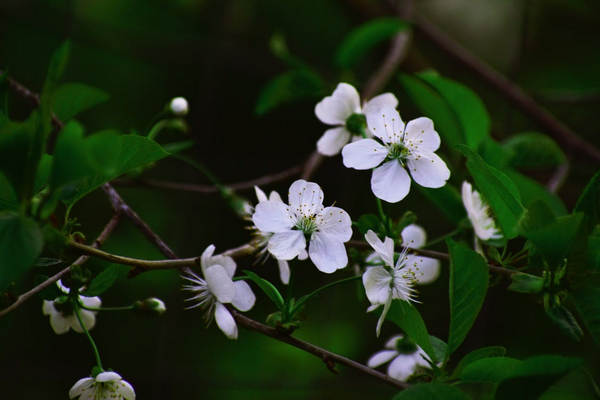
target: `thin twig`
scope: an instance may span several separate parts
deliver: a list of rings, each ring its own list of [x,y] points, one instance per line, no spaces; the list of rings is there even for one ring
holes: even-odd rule
[[[324,156],[319,153],[318,151],[314,151],[309,157],[304,166],[301,176],[302,179],[309,180],[320,166],[324,160]]]
[[[246,328],[290,345],[314,355],[324,361],[330,369],[332,361],[355,369],[363,373],[383,381],[388,384],[400,389],[406,389],[410,385],[392,378],[383,373],[341,355],[332,352],[291,336],[277,329],[254,320],[240,313],[231,307],[230,310],[237,323]]]
[[[569,163],[565,162],[557,167],[547,184],[547,189],[552,193],[556,193],[564,183],[568,175],[569,171]]]
[[[410,32],[401,32],[394,37],[389,50],[383,62],[375,74],[372,75],[365,85],[361,96],[365,99],[369,99],[379,92],[387,83],[399,65],[406,56],[410,40]]]
[[[431,23],[422,17],[417,15],[415,21],[416,25],[425,37],[450,56],[458,61],[489,84],[525,114],[535,121],[557,140],[569,148],[574,149],[596,161],[600,161],[600,150],[579,136],[570,128],[541,106],[519,87],[497,71],[472,54]]]
[[[65,268],[28,291],[20,295],[16,300],[16,301],[6,308],[0,311],[0,318],[17,308],[33,296],[60,279],[68,272],[69,272],[72,266],[78,266],[84,264],[89,259],[89,255],[83,255],[78,258],[69,266]],[[107,239],[118,224],[120,218],[120,214],[114,214],[92,245],[95,248],[100,247]]]

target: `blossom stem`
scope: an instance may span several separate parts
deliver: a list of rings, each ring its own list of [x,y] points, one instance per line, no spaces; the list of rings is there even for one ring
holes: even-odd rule
[[[462,231],[461,227],[456,229],[454,230],[430,241],[424,246],[421,248],[425,248],[430,247],[440,242],[445,241],[445,239],[450,238],[456,235]]]
[[[383,209],[383,207],[382,203],[380,199],[376,197],[377,207],[380,217],[382,220],[382,221],[386,223],[386,228],[387,226],[387,217]]]
[[[335,281],[323,286],[304,296],[299,299],[295,304],[293,308],[290,313],[292,317],[303,305],[307,301],[314,296],[325,290],[335,286],[339,284],[356,280],[360,279],[361,277],[359,274],[358,276],[354,276],[342,279]]]
[[[83,304],[80,304],[80,307],[86,310],[93,311],[125,311],[132,310],[136,307],[133,305],[126,306],[110,307],[88,307]]]
[[[104,371],[102,364],[99,352],[94,340],[93,339],[85,325],[82,321],[79,309],[80,309],[80,305],[78,301],[74,300],[73,302],[74,306],[73,308],[77,319],[82,329],[86,335],[90,343],[94,353],[96,360],[96,364],[100,370]]]

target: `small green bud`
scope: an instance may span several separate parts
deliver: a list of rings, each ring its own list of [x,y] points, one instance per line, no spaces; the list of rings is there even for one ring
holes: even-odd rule
[[[520,272],[516,272],[511,275],[512,282],[508,288],[509,290],[522,293],[539,293],[543,290],[545,282],[545,278],[525,273]]]
[[[361,136],[366,132],[366,117],[362,114],[354,113],[348,117],[345,124],[348,131],[354,135]]]
[[[187,100],[183,97],[175,97],[170,101],[169,105],[169,109],[174,115],[179,116],[184,116],[189,112],[189,108]]]
[[[166,312],[166,307],[164,302],[160,299],[153,297],[146,299],[142,301],[137,301],[134,305],[136,310],[153,312],[160,315]]]

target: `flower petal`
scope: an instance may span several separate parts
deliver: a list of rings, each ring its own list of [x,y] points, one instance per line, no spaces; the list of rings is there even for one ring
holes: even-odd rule
[[[215,250],[215,245],[211,244],[204,250],[201,256],[201,263],[202,269],[211,265],[210,261],[213,255]]]
[[[43,315],[50,315],[55,314],[58,312],[54,306],[54,301],[47,300],[43,300],[43,305],[42,307]]]
[[[253,292],[248,284],[244,281],[234,281],[235,291],[235,295],[231,303],[235,307],[239,310],[244,312],[249,310],[255,305],[256,298]]]
[[[217,299],[220,303],[228,303],[232,301],[235,295],[235,290],[234,283],[224,267],[217,265],[213,265],[205,269],[204,274],[209,290]]]
[[[310,258],[318,269],[322,272],[327,273],[332,273],[339,269],[343,268],[348,264],[348,259],[345,247],[342,241],[335,237],[322,232],[314,232],[311,238],[309,248],[309,254]]]
[[[126,381],[123,380],[118,383],[119,387],[117,391],[122,396],[124,400],[134,400],[136,396],[133,387]]]
[[[51,327],[56,334],[63,334],[69,331],[71,326],[71,322],[70,318],[63,316],[63,314],[57,311],[56,313],[50,315],[50,323]]]
[[[344,210],[338,207],[326,207],[322,212],[317,215],[318,230],[328,235],[336,238],[343,242],[350,240],[352,233],[352,227],[351,229],[352,222],[348,213]]]
[[[404,128],[404,124],[395,108],[386,106],[381,108],[370,110],[366,113],[367,125],[372,134],[376,136],[386,143],[400,143],[401,141]]]
[[[102,382],[100,383],[109,382],[119,381],[123,378],[120,375],[115,372],[111,371],[106,371],[98,374],[95,379],[96,382]]]
[[[302,179],[300,179],[293,182],[289,189],[288,196],[290,207],[297,216],[313,216],[323,209],[323,203],[324,195],[319,185],[313,182],[308,182]]]
[[[360,101],[359,94],[353,86],[346,83],[339,83],[332,95],[326,97],[315,106],[315,113],[318,119],[327,124],[333,125],[340,124],[344,124],[347,118],[354,113],[360,112]]]
[[[362,277],[363,283],[368,300],[373,304],[385,304],[391,296],[390,284],[392,277],[388,271],[382,267],[368,267]]]
[[[405,146],[412,150],[414,149],[420,152],[432,153],[438,149],[440,145],[440,138],[438,133],[434,129],[433,121],[430,119],[425,117],[421,117],[410,121],[406,124],[404,139]]]
[[[392,160],[385,163],[373,171],[371,182],[371,187],[374,194],[379,198],[388,202],[393,203],[400,201],[409,193],[410,187],[410,177],[406,171],[397,160]]]
[[[342,148],[343,164],[348,168],[352,168],[360,170],[370,169],[377,166],[387,157],[388,151],[386,148],[373,139],[362,139],[346,145]]]
[[[403,241],[402,246],[416,249],[420,248],[426,244],[426,233],[424,229],[420,226],[415,224],[410,224],[403,229],[401,233],[402,241]]]
[[[406,381],[415,371],[416,367],[416,363],[414,357],[410,354],[401,354],[393,360],[390,364],[388,368],[387,374],[391,377],[398,380],[402,381]]]
[[[376,112],[379,108],[390,107],[394,109],[398,106],[398,101],[394,94],[390,93],[384,93],[374,97],[366,102],[363,107],[362,112],[364,114],[371,112]]]
[[[398,355],[398,351],[394,350],[383,350],[378,352],[371,356],[367,362],[367,366],[371,368],[376,368],[388,362]]]
[[[326,131],[317,142],[317,148],[318,152],[326,156],[333,156],[337,154],[341,151],[342,147],[350,141],[351,135],[345,127],[336,127],[338,128],[333,128]]]
[[[80,313],[81,321],[86,329],[89,331],[95,326],[96,321],[95,312],[90,311],[82,309],[78,312]],[[74,314],[70,319],[71,326],[74,331],[78,333],[83,333],[84,331],[78,319]]]
[[[260,202],[267,201],[268,199],[265,193],[259,187],[255,185],[254,187],[256,196],[259,203]]]
[[[101,307],[102,302],[100,298],[100,297],[95,296],[93,297],[79,296],[79,299],[84,306],[92,308],[97,308]]]
[[[221,255],[217,255],[212,257],[209,263],[211,265],[219,265],[223,267],[227,273],[230,278],[233,278],[237,266],[235,262],[232,257],[228,256]]]
[[[272,200],[260,202],[256,207],[255,212],[251,218],[258,229],[264,232],[281,232],[289,230],[294,224],[295,220],[291,214],[287,205],[280,201]]]
[[[394,244],[392,239],[386,236],[383,243],[376,234],[372,230],[368,230],[368,231],[365,235],[366,240],[377,253],[381,259],[385,263],[389,266],[393,266],[394,254]]]
[[[418,284],[427,284],[433,282],[439,277],[440,271],[440,264],[439,260],[427,257],[422,257],[408,254],[406,257],[406,267],[411,271]]]
[[[434,153],[428,153],[414,159],[409,159],[407,162],[407,166],[413,179],[422,186],[430,188],[438,188],[445,185],[450,176],[450,171],[443,160]]]
[[[237,339],[238,335],[238,331],[237,326],[234,319],[227,308],[221,303],[217,302],[215,309],[215,320],[218,326],[225,335],[230,339]]]
[[[269,196],[269,200],[274,201],[278,201],[283,202],[278,192],[272,190]]]
[[[82,394],[84,391],[92,386],[94,382],[94,379],[90,377],[86,377],[86,378],[79,379],[72,387],[69,391],[69,398],[72,399]]]
[[[291,273],[288,262],[284,260],[277,260],[279,269],[280,277],[282,283],[287,285],[289,282]]]
[[[298,230],[287,230],[289,231],[276,233],[269,239],[268,249],[275,258],[283,260],[290,260],[299,255],[306,246],[306,241],[303,233]]]
[[[386,342],[384,347],[388,349],[396,349],[397,343],[400,340],[404,337],[402,334],[397,334],[399,335],[395,335],[392,337]]]

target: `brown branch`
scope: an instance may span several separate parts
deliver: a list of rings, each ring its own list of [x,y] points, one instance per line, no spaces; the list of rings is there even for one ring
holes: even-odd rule
[[[152,179],[136,179],[132,180],[121,180],[113,181],[113,184],[120,185],[130,185],[138,183],[145,186],[166,189],[193,192],[205,194],[218,193],[220,189],[214,185],[181,183]],[[303,168],[301,164],[276,173],[265,175],[261,177],[246,181],[237,182],[222,185],[233,190],[244,190],[251,189],[255,186],[264,186],[281,181],[294,176],[299,175]]]
[[[330,368],[332,363],[338,363],[355,369],[365,374],[376,378],[388,384],[400,389],[406,389],[410,385],[392,378],[383,373],[341,355],[332,352],[291,336],[272,327],[261,323],[250,318],[240,313],[231,307],[230,310],[237,323],[245,328],[262,334],[300,349],[316,356],[325,362],[326,366]]]
[[[320,166],[324,160],[325,157],[318,152],[319,151],[314,151],[309,157],[304,166],[301,176],[302,179],[309,180]]]
[[[552,176],[546,185],[548,190],[552,193],[557,193],[557,192],[563,184],[567,177],[569,172],[569,164],[570,163],[566,162],[558,166],[554,172]]]
[[[567,147],[578,151],[593,160],[600,161],[600,151],[590,143],[577,135],[574,131],[537,103],[523,90],[500,73],[482,61],[421,16],[417,16],[415,24],[424,36],[447,54],[458,61],[490,85],[505,97],[525,114],[535,121],[558,141]]]
[[[60,279],[74,266],[78,266],[84,264],[89,259],[89,255],[83,255],[78,258],[70,265],[44,281],[30,290],[20,295],[16,300],[16,301],[6,308],[0,311],[0,318],[17,308],[33,296]],[[95,248],[100,247],[107,239],[119,223],[120,218],[120,214],[114,214],[92,245]]]

